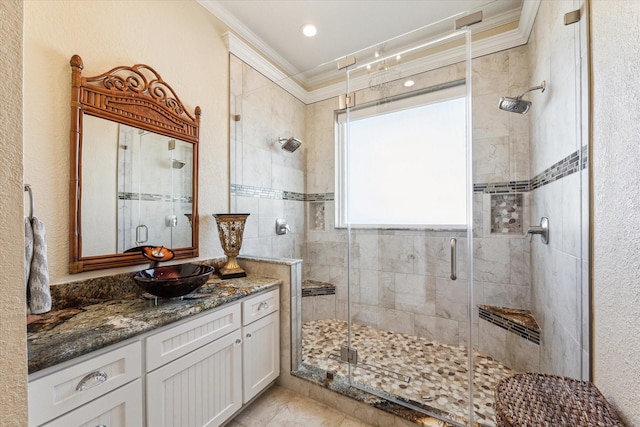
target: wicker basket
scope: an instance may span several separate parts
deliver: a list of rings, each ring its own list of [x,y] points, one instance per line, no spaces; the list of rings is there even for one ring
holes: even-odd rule
[[[614,411],[596,387],[591,383],[558,376],[532,373],[522,373],[505,378],[497,384],[495,392],[495,404],[496,422],[499,427],[540,427],[544,426],[555,427],[563,426],[580,427],[597,427],[624,426]]]

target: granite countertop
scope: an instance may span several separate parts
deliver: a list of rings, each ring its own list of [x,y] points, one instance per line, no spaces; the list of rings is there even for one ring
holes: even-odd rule
[[[281,280],[252,276],[242,278],[222,280],[214,275],[208,282],[193,293],[180,299],[163,299],[144,294],[129,277],[123,275],[122,280],[116,279],[106,283],[100,280],[79,284],[52,286],[52,297],[54,304],[53,310],[43,315],[29,316],[27,322],[28,370],[30,374],[169,324],[257,293],[275,288],[281,284]]]

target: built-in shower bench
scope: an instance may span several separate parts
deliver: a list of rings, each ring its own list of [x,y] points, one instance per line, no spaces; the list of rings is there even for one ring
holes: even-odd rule
[[[540,341],[541,333],[540,328],[532,313],[528,310],[486,305],[479,305],[479,340],[478,347],[481,352],[488,354],[516,371],[534,372],[539,370]]]

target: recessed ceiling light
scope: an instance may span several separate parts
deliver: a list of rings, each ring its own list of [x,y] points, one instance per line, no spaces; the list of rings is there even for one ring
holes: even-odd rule
[[[301,27],[301,32],[307,37],[312,37],[316,35],[317,33],[317,28],[312,24],[307,24]]]
[[[414,85],[416,83],[412,80],[408,80],[404,82],[404,86],[406,87],[410,87]]]

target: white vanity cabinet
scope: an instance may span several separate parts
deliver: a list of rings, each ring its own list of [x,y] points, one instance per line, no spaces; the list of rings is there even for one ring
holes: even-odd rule
[[[280,371],[279,332],[279,294],[278,289],[252,298],[243,302],[243,326],[242,330],[243,338],[243,403],[247,403],[279,376]]]
[[[113,396],[107,397],[108,393],[112,395],[120,393],[120,387],[141,378],[141,342],[133,343],[115,348],[66,367],[28,383],[29,427],[45,425],[70,427],[84,425],[82,420],[91,421],[97,415],[117,407],[115,411],[120,413],[120,423],[102,424],[107,427],[132,426],[140,425],[142,418],[141,396],[142,392],[139,380],[126,390],[138,390],[138,404],[128,403],[123,406],[113,400]],[[46,424],[69,411],[74,411],[66,423],[54,422]],[[83,418],[94,410],[85,407],[102,401],[98,406],[99,411],[93,412],[93,418]]]
[[[65,363],[59,370],[55,368],[33,375],[29,384],[29,427],[217,427],[224,423],[244,405],[279,376],[279,291],[275,289],[235,302],[132,339],[127,344],[116,345]]]
[[[218,427],[242,406],[241,323],[241,307],[239,303],[194,320],[158,333],[147,338],[147,363],[149,372],[147,374],[147,425],[155,427]],[[155,366],[164,363],[163,365],[154,370]]]

